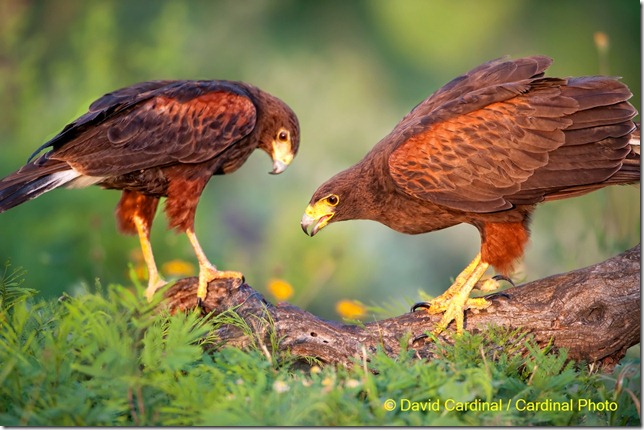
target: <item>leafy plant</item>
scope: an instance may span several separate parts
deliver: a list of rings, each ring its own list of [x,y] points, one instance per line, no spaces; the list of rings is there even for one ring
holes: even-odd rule
[[[26,270],[20,267],[16,268],[12,268],[11,262],[8,259],[5,263],[4,271],[0,279],[0,309],[8,311],[14,304],[33,296],[37,293],[37,290],[22,287]]]
[[[256,344],[246,351],[219,345],[215,330],[223,324],[232,324],[248,332],[247,323],[232,310],[208,319],[195,312],[174,315],[144,298],[143,287],[110,286],[96,293],[45,301],[24,294],[2,304],[0,341],[0,424],[14,426],[84,425],[171,426],[204,425],[570,425],[639,425],[640,363],[631,360],[620,365],[612,375],[604,375],[567,360],[566,352],[539,347],[523,332],[492,328],[480,334],[465,333],[452,344],[440,344],[438,355],[433,361],[418,360],[412,350],[404,350],[398,357],[390,357],[381,351],[367,357],[366,351],[350,369],[311,365],[304,369],[296,366],[292,356],[279,349],[279,338],[273,336],[269,345]],[[554,410],[554,404],[575,404],[573,410]],[[580,400],[594,403],[595,411],[578,407]],[[615,410],[596,410],[599,405],[615,405]],[[528,405],[544,405],[541,411],[528,410]],[[11,277],[12,289],[20,276]],[[491,410],[500,400],[502,408]]]

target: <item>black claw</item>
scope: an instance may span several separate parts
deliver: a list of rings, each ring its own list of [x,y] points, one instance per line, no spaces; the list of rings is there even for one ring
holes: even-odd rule
[[[509,277],[502,275],[498,274],[492,277],[495,281],[505,281],[511,284],[513,286],[511,287],[516,287],[515,283]]]
[[[429,309],[431,306],[432,305],[428,302],[418,302],[411,307],[410,312],[414,312],[419,309]]]
[[[495,292],[488,295],[484,296],[485,299],[489,299],[491,300],[495,299],[499,297],[502,297],[507,299],[511,299],[511,296],[508,294],[502,291],[500,292]]]
[[[426,339],[430,337],[426,334],[421,334],[421,335],[414,337],[411,341],[411,343],[412,345],[417,342],[423,339]]]
[[[201,308],[202,310],[204,309],[203,302],[202,298],[201,297],[197,297],[197,307]]]

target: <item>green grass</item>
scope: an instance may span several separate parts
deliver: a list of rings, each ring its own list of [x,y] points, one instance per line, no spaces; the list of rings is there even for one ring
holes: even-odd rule
[[[232,311],[207,321],[195,313],[171,315],[146,302],[140,285],[129,288],[113,285],[97,292],[43,301],[21,285],[21,272],[7,268],[0,284],[1,301],[0,314],[0,424],[8,426],[84,425],[171,426],[202,425],[593,425],[640,425],[636,401],[640,396],[640,362],[624,360],[610,375],[590,371],[588,366],[566,360],[566,351],[538,348],[528,335],[496,328],[483,335],[464,334],[453,345],[441,344],[437,358],[429,362],[416,359],[412,350],[392,359],[380,351],[372,357],[357,359],[352,369],[303,365],[276,345],[244,351],[233,348],[211,348],[219,342],[212,332],[221,323],[243,324]],[[600,404],[617,410],[609,411],[596,410]],[[589,412],[582,404],[591,402],[595,409]],[[570,411],[553,410],[571,404]]]

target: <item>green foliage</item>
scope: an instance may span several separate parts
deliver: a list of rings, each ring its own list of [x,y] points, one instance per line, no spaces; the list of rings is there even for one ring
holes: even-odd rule
[[[640,423],[635,403],[640,395],[639,363],[626,363],[610,375],[600,375],[566,360],[566,352],[538,348],[526,334],[493,328],[483,335],[466,333],[452,344],[439,344],[437,358],[428,362],[416,359],[407,349],[394,359],[380,351],[366,359],[357,359],[351,369],[312,366],[307,372],[296,367],[292,357],[277,348],[278,338],[268,348],[258,345],[247,352],[232,348],[214,349],[204,347],[218,344],[214,331],[221,324],[234,324],[248,330],[233,310],[206,320],[197,313],[171,315],[145,300],[142,287],[109,286],[105,292],[38,302],[26,294],[4,303],[0,315],[3,325],[0,337],[0,424],[14,426],[185,425],[620,425]],[[588,411],[577,406],[579,401],[615,402],[616,412]],[[501,411],[480,410],[482,404],[502,401]],[[548,404],[574,404],[572,411],[554,411]],[[520,410],[522,405],[546,404],[546,410],[535,411]],[[469,410],[459,412],[458,405],[469,405]],[[397,404],[387,411],[388,400]]]
[[[24,300],[29,297],[34,296],[37,292],[37,290],[23,287],[22,286],[26,272],[23,268],[12,268],[10,261],[5,262],[4,272],[0,278],[0,309],[7,311],[16,303]]]
[[[566,358],[566,352],[538,348],[530,337],[521,332],[491,327],[484,335],[465,333],[451,345],[439,344],[438,358],[428,363],[410,360],[409,353],[396,360],[378,354],[372,365],[380,371],[375,378],[377,391],[382,393],[377,399],[383,403],[385,398],[396,401],[396,408],[387,417],[387,423],[406,425],[468,425],[473,426],[526,425],[611,425],[638,424],[640,420],[633,398],[616,390],[607,392],[601,376],[587,371]],[[610,406],[618,409],[615,413],[588,409],[605,401],[616,402]],[[631,389],[639,390],[639,375],[630,372]],[[410,366],[403,373],[401,367],[406,363]],[[423,407],[436,409],[431,411],[422,411]],[[569,404],[571,410],[562,410]],[[519,353],[525,349],[528,353]]]

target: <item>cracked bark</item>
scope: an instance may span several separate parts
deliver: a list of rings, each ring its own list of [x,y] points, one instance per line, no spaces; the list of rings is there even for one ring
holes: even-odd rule
[[[569,350],[569,358],[599,364],[610,369],[622,358],[628,348],[640,342],[640,244],[624,253],[600,263],[578,270],[534,281],[490,296],[493,305],[481,312],[467,311],[465,317],[466,331],[484,330],[491,324],[529,331],[540,345],[550,344]],[[316,358],[324,363],[350,365],[353,359],[374,352],[379,345],[391,356],[399,353],[401,339],[409,338],[409,346],[420,357],[431,358],[434,345],[432,341],[420,338],[439,321],[441,315],[430,315],[422,311],[368,323],[361,327],[323,319],[287,303],[271,304],[263,296],[246,284],[239,285],[229,280],[212,281],[203,307],[205,312],[222,312],[233,307],[252,329],[250,334],[230,324],[219,328],[216,333],[222,345],[244,348],[252,344],[269,345],[271,333],[279,342],[279,348],[289,350],[295,356]],[[186,278],[178,281],[167,290],[165,303],[174,311],[185,311],[196,307],[197,278]],[[443,336],[448,339],[454,329],[453,322]]]

